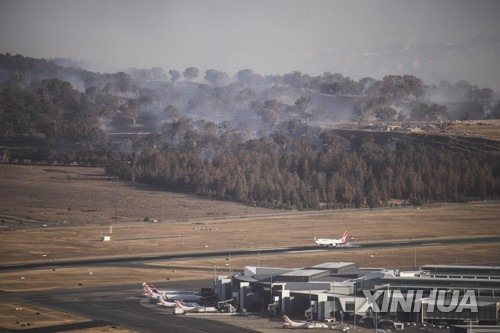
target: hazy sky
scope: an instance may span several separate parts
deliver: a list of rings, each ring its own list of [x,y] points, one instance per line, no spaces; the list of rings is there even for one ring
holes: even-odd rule
[[[423,40],[430,42],[457,43],[469,40],[479,33],[500,35],[500,1],[495,0],[182,0],[0,0],[0,53],[21,54],[25,56],[47,58],[60,57],[108,64],[118,67],[160,67],[182,71],[190,65],[202,70],[215,69],[233,74],[239,70],[249,68],[260,74],[281,74],[295,70],[316,76],[330,70],[358,78],[362,76],[377,76],[370,73],[359,73],[358,62],[363,65],[363,70],[384,73],[392,68],[381,60],[371,65],[355,51],[369,56],[373,50],[384,48],[398,42],[405,46],[415,45]],[[470,73],[481,69],[483,77],[491,74],[491,70],[479,67],[500,64],[497,58],[486,64],[471,64]],[[409,59],[414,69],[420,66],[419,59]],[[490,80],[498,80],[498,70]],[[404,63],[397,68],[405,70]]]

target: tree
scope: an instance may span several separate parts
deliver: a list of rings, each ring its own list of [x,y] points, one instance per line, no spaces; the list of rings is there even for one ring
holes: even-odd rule
[[[448,112],[446,106],[440,105],[434,103],[430,105],[422,103],[416,107],[411,110],[411,119],[421,121],[434,121],[443,120],[448,117]]]
[[[260,75],[255,74],[251,69],[243,69],[245,70],[240,70],[236,75],[236,80],[247,85],[255,85],[264,80],[263,79]]]
[[[118,72],[115,76],[116,81],[115,82],[114,81],[117,92],[124,94],[129,91],[132,87],[132,81],[131,77],[127,74],[123,72]]]
[[[174,105],[170,104],[169,104],[164,110],[168,118],[178,119],[180,117],[180,113],[178,107]]]
[[[143,95],[138,98],[138,102],[139,106],[146,108],[147,111],[148,106],[152,104],[153,102],[152,98],[148,95]]]
[[[272,109],[262,108],[264,109],[261,109],[257,112],[265,124],[272,126],[276,125],[279,121],[279,116],[277,112]]]
[[[382,106],[382,107],[377,108],[375,114],[378,119],[382,121],[396,121],[398,114],[398,112],[394,109],[390,107],[386,106]]]
[[[384,104],[383,98],[381,97],[377,98],[373,97],[359,97],[356,101],[353,107],[354,114],[362,121],[370,121],[375,113],[377,109],[382,108]]]
[[[309,110],[312,105],[312,98],[310,97],[301,96],[300,98],[296,100],[295,105],[300,114],[305,114],[309,113]]]
[[[222,85],[226,84],[229,80],[229,76],[224,72],[217,71],[212,69],[210,69],[206,71],[204,78],[211,83],[215,85]]]
[[[175,83],[181,76],[180,73],[176,70],[169,70],[169,74],[171,77],[171,79],[170,80]]]
[[[418,101],[422,100],[422,99],[425,95],[425,86],[422,80],[419,78],[412,75],[404,75],[403,79],[406,84],[409,88],[410,92],[415,98]]]
[[[183,73],[183,75],[188,81],[194,79],[198,77],[199,73],[199,72],[198,68],[194,67],[187,67]]]
[[[158,67],[152,67],[150,71],[150,75],[152,80],[160,81],[162,80],[166,80],[167,77],[162,68]]]
[[[133,125],[136,126],[136,122],[138,118],[140,109],[139,110],[139,105],[138,100],[134,99],[129,101],[127,106],[129,107],[127,109],[133,121]]]
[[[294,71],[294,72],[286,74],[283,77],[283,82],[294,88],[299,89],[303,88],[304,84],[304,82],[302,74],[300,71]]]

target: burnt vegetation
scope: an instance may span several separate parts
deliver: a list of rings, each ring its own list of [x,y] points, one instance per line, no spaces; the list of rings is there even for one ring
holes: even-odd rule
[[[380,80],[364,78],[357,81],[337,73],[312,76],[298,72],[264,77],[248,69],[239,71],[233,78],[223,72],[210,69],[202,77],[197,67],[189,67],[182,71],[169,70],[167,75],[161,68],[127,70],[111,74],[97,73],[78,68],[68,59],[44,60],[6,54],[0,56],[0,139],[3,147],[1,158],[4,163],[78,164],[104,166],[109,174],[125,179],[146,183],[171,191],[193,193],[207,197],[269,207],[292,209],[327,209],[351,207],[377,207],[408,203],[459,202],[497,198],[500,192],[499,142],[491,140],[416,134],[403,131],[368,131],[336,129],[338,123],[352,123],[370,128],[410,128],[414,122],[431,122],[439,127],[453,120],[500,118],[500,108],[497,94],[489,88],[480,88],[465,81],[428,85],[413,75],[389,75]]]

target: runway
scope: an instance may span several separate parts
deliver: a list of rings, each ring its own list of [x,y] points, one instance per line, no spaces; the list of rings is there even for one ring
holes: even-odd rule
[[[438,246],[462,244],[489,243],[500,242],[500,236],[491,236],[489,237],[451,238],[413,240],[388,242],[378,242],[356,243],[356,247],[344,247],[330,248],[320,247],[316,245],[291,247],[221,251],[209,251],[186,253],[132,256],[95,258],[36,262],[17,264],[4,264],[0,265],[0,271],[19,270],[46,268],[56,268],[80,266],[90,266],[104,264],[110,265],[118,263],[134,263],[152,261],[177,260],[224,257],[230,256],[238,256],[264,254],[295,253],[300,252],[333,251],[341,251],[346,249],[353,250],[380,248],[412,247],[431,246]]]

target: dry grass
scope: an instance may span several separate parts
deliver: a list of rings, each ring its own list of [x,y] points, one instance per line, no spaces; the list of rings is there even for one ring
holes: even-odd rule
[[[22,304],[0,303],[0,328],[18,330],[27,329],[31,329],[43,327],[89,321],[87,319],[69,314],[56,311],[30,304]]]
[[[491,140],[500,141],[500,120],[497,119],[493,120],[487,120],[469,121],[455,122],[451,124],[446,129],[446,133],[451,135],[462,136],[466,136],[482,138]]]
[[[67,288],[90,287],[110,285],[129,284],[137,283],[138,295],[142,288],[141,283],[144,281],[156,282],[169,280],[173,281],[186,280],[199,280],[209,278],[214,276],[209,272],[192,268],[185,270],[180,270],[177,268],[169,268],[167,264],[164,269],[159,269],[149,270],[142,268],[118,267],[84,267],[28,270],[26,271],[0,272],[0,290],[9,291],[44,290],[56,288]]]
[[[102,168],[31,166],[0,164],[0,178],[2,182],[0,193],[0,226],[11,228],[19,228],[40,227],[44,224],[51,226],[64,226],[108,224],[110,220],[122,223],[142,221],[147,217],[161,221],[173,221],[191,218],[209,218],[226,216],[265,213],[271,210],[245,206],[234,203],[202,199],[189,195],[164,192],[138,183],[117,181],[107,177]]]
[[[32,270],[19,272],[0,272],[0,290],[11,291],[20,291],[59,288],[72,288],[127,284],[137,284],[138,294],[141,289],[141,281],[156,282],[213,279],[215,274],[220,275],[228,275],[230,270],[235,271],[243,271],[244,266],[262,266],[296,268],[311,266],[325,262],[339,261],[348,262],[355,262],[361,267],[379,267],[405,269],[411,269],[416,261],[416,265],[433,264],[500,265],[500,244],[496,243],[475,245],[431,246],[414,248],[406,247],[387,249],[374,249],[342,250],[315,252],[297,252],[275,255],[268,255],[234,256],[223,258],[158,262],[149,264],[159,269],[151,269],[124,267],[82,267]]]
[[[424,238],[459,237],[500,235],[500,206],[495,202],[463,205],[445,205],[420,208],[331,211],[264,216],[204,221],[193,221],[180,223],[166,222],[154,224],[140,222],[114,223],[113,228],[113,237],[111,242],[99,241],[101,234],[107,234],[108,225],[85,225],[73,227],[55,227],[15,230],[3,230],[0,234],[0,243],[2,247],[2,263],[51,260],[88,257],[171,253],[209,251],[229,251],[236,249],[261,249],[273,247],[312,245],[313,236],[339,237],[345,228],[350,230],[351,241],[359,242],[401,240]]]
[[[3,264],[11,263],[91,257],[214,251],[231,251],[237,249],[259,249],[307,245],[312,245],[313,236],[339,237],[345,228],[350,230],[351,242],[362,242],[500,235],[500,205],[496,202],[481,202],[470,204],[368,210],[348,210],[309,212],[287,212],[263,209],[163,192],[131,183],[107,180],[100,168],[38,167],[0,165],[4,186],[0,192],[0,217],[7,228],[0,229],[0,246]],[[414,253],[406,254],[404,249],[392,250],[378,250],[373,257],[367,250],[326,252],[278,257],[268,265],[292,264],[297,267],[311,265],[313,261],[354,261],[366,265],[365,260],[370,259],[370,266],[413,266]],[[499,261],[500,257],[496,244],[439,247],[422,256],[428,250],[418,249],[418,263],[485,263]],[[37,272],[73,283],[91,283],[96,280],[111,284],[120,281],[143,281],[144,273],[127,268],[126,278],[120,278],[120,273],[113,268],[108,269],[110,277],[103,277],[98,268],[88,268],[93,270],[93,276],[86,270],[57,269]],[[45,285],[44,279],[28,276],[22,282],[19,275],[3,275],[2,282],[7,279],[15,285],[14,289]],[[113,237],[111,243],[98,240],[109,231],[108,220],[113,219]],[[147,272],[152,279],[165,280],[171,271]],[[159,223],[145,223],[143,215],[159,219]],[[241,258],[250,264],[255,264],[255,258]],[[189,262],[189,267],[196,267],[197,262]],[[192,279],[202,273],[193,271]],[[23,228],[15,227],[22,222]],[[48,227],[39,227],[44,222]]]
[[[54,326],[69,324],[88,322],[89,319],[35,305],[22,303],[17,304],[11,303],[0,303],[0,328],[8,330],[22,331],[25,330],[37,329]],[[103,332],[130,333],[136,332],[125,328],[117,327],[102,327],[74,330],[69,330],[64,332],[82,332],[86,333]]]

